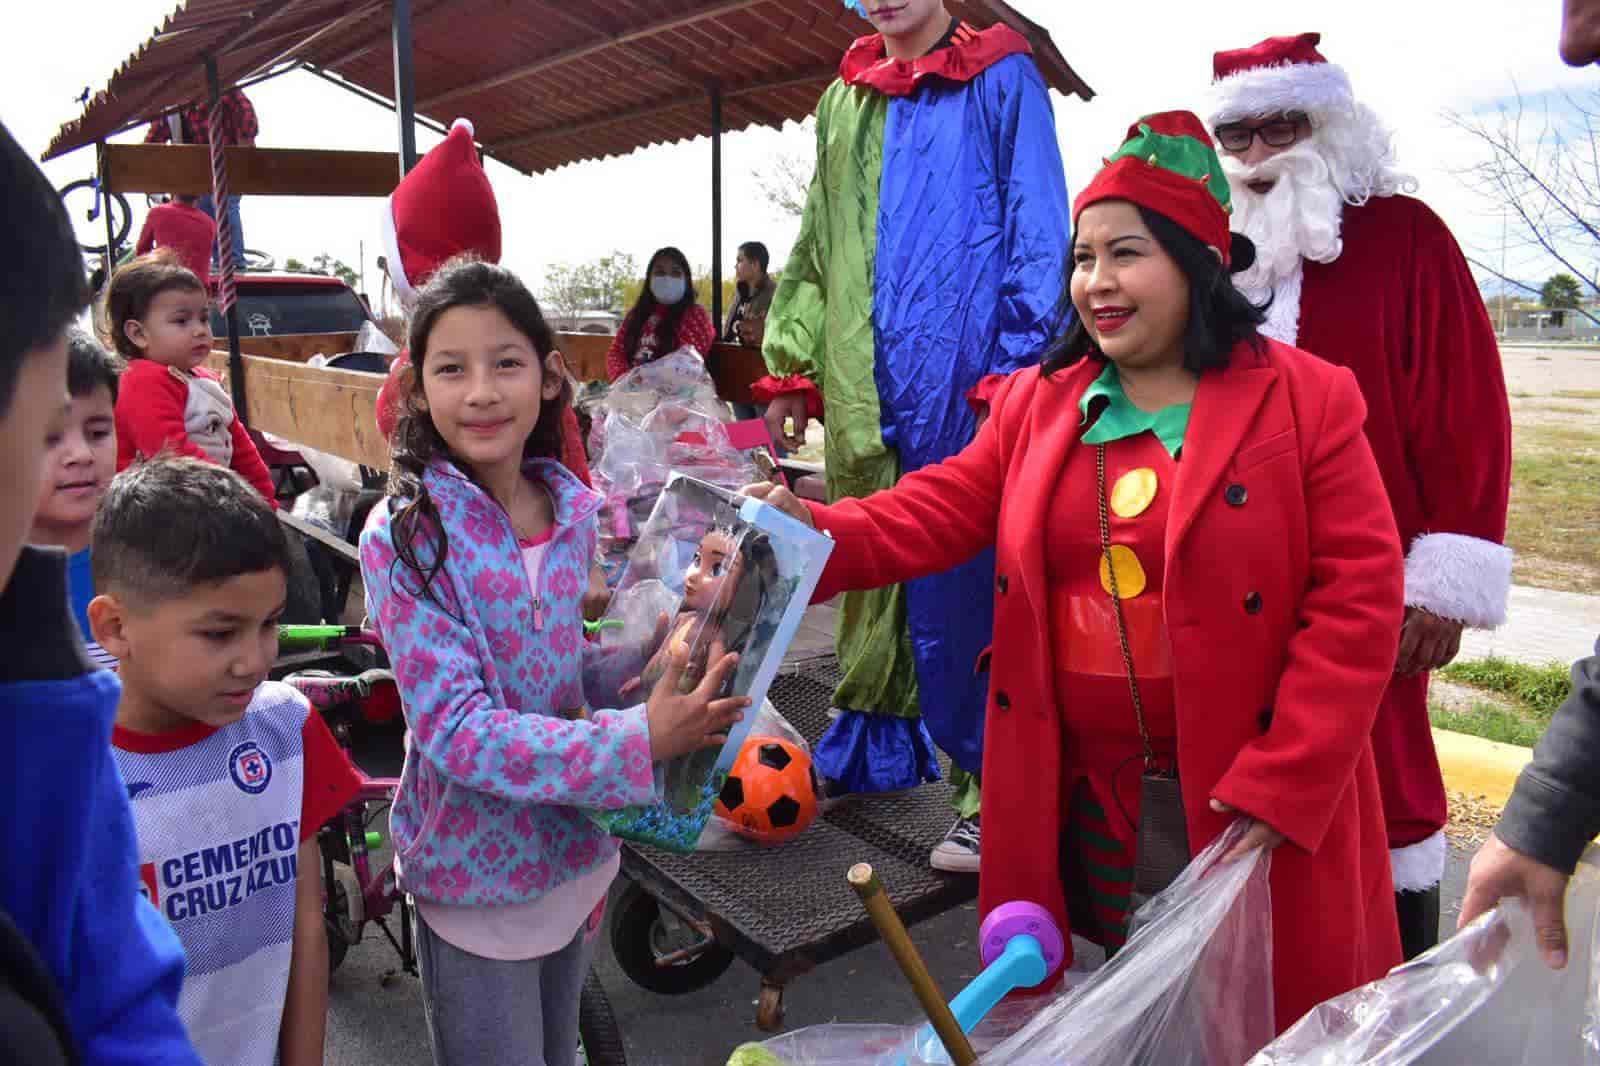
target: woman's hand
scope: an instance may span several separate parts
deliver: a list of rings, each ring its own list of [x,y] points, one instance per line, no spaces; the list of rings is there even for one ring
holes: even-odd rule
[[[1271,851],[1284,842],[1285,836],[1266,823],[1241,812],[1214,798],[1209,801],[1212,812],[1220,814],[1237,814],[1249,820],[1249,824],[1243,837],[1224,855],[1220,861],[1226,863],[1243,857],[1253,850],[1259,848]]]
[[[726,654],[710,668],[698,687],[686,694],[679,694],[678,686],[689,658],[688,648],[676,648],[670,653],[666,671],[652,692],[646,707],[652,762],[661,762],[705,748],[719,748],[726,742],[728,730],[743,717],[743,709],[752,705],[749,697],[713,698],[740,657],[735,653]]]
[[[788,488],[769,482],[762,482],[742,488],[739,494],[755,499],[760,500],[803,523],[808,527],[815,529],[815,523],[810,511]]]

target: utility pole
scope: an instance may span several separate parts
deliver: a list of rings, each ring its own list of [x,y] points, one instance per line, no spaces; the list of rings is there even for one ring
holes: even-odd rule
[[[1503,205],[1502,210],[1502,237],[1501,272],[1502,290],[1500,304],[1500,333],[1503,338],[1506,333],[1506,314],[1509,295],[1506,278],[1507,254],[1507,212]]]

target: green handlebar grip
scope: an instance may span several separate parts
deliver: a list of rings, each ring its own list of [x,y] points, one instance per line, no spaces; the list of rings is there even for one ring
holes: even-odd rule
[[[381,832],[368,830],[365,835],[366,845],[369,849],[378,849],[382,847],[384,842],[384,837]]]
[[[610,628],[624,628],[626,624],[623,619],[602,619],[594,622],[584,621],[585,633],[594,634]]]

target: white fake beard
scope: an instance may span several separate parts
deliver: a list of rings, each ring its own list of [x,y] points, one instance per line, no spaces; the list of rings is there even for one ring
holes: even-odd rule
[[[1222,162],[1230,183],[1233,205],[1232,228],[1248,237],[1255,245],[1257,257],[1251,268],[1235,277],[1236,284],[1249,294],[1267,294],[1300,269],[1301,258],[1323,263],[1335,260],[1342,251],[1341,227],[1344,202],[1329,167],[1313,141],[1300,143],[1252,167],[1224,154]],[[1249,181],[1270,180],[1274,185],[1264,194],[1249,189]]]

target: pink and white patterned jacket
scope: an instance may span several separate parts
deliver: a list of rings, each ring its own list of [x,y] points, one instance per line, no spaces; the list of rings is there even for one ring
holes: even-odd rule
[[[445,559],[429,597],[418,594],[421,579],[397,557],[392,537],[391,501],[374,509],[359,542],[368,613],[387,650],[400,688],[408,730],[406,759],[390,819],[401,886],[418,897],[443,903],[492,906],[528,902],[610,859],[618,844],[585,816],[583,809],[615,809],[655,800],[645,708],[597,711],[590,720],[568,721],[561,712],[581,707],[582,597],[595,547],[599,497],[554,461],[530,460],[523,473],[547,487],[554,501],[557,527],[532,590],[509,516],[487,493],[448,462],[436,460],[423,476],[449,538]]]

